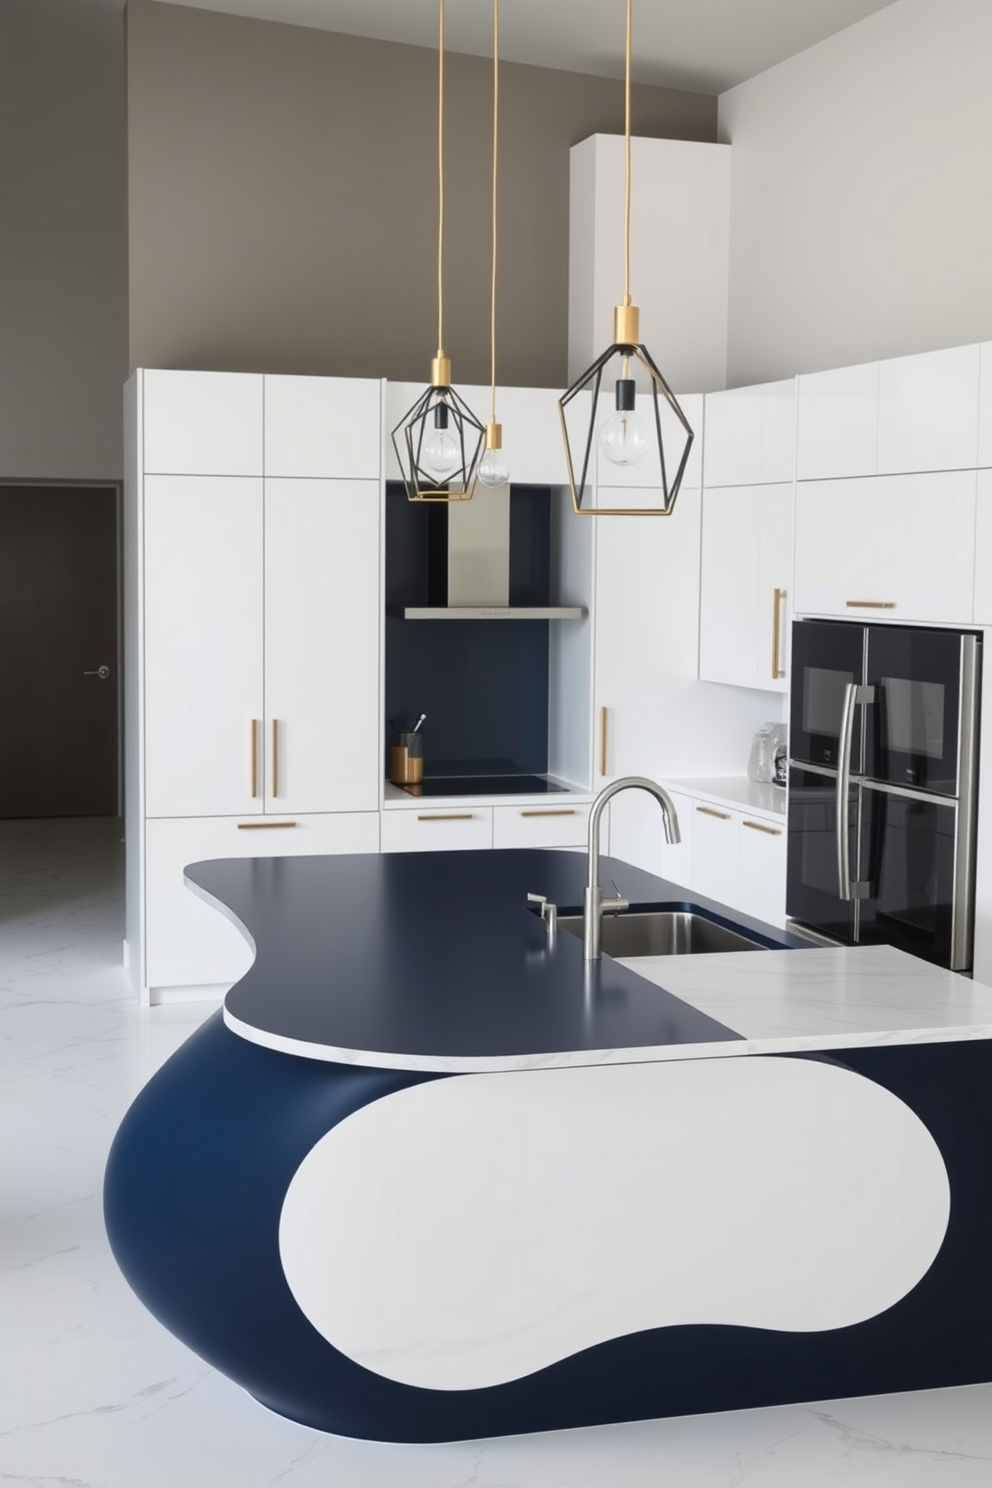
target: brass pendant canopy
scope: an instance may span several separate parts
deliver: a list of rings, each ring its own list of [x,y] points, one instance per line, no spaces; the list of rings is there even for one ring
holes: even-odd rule
[[[581,515],[672,515],[695,437],[683,411],[640,336],[640,313],[630,297],[630,194],[631,172],[630,95],[632,0],[627,0],[625,63],[625,138],[626,160],[624,234],[625,290],[622,302],[614,308],[613,342],[570,387],[559,401],[559,413],[574,511]],[[650,505],[600,506],[594,503],[594,487],[611,485],[606,461],[612,461],[620,469],[636,463],[639,467],[638,487],[651,493]],[[613,412],[605,414],[600,397],[610,396]]]
[[[439,0],[438,95],[438,327],[437,352],[431,363],[431,382],[390,434],[409,501],[454,502],[472,499],[486,437],[486,428],[453,388],[451,362],[443,350],[443,247],[444,207],[443,146],[444,112],[444,0]]]

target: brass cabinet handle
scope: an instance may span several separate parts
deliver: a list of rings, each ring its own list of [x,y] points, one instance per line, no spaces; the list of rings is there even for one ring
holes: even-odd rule
[[[520,810],[518,814],[522,818],[539,817],[570,817],[576,814],[575,808],[564,808],[562,809],[552,809]]]
[[[279,766],[278,721],[274,718],[271,722],[271,756],[272,778],[272,797],[276,798],[279,793]]]
[[[858,608],[866,608],[887,610],[896,608],[896,602],[884,601],[852,600],[850,599],[845,602],[847,607]]]
[[[435,814],[418,814],[417,820],[426,822],[429,821],[461,821],[474,819],[474,813],[469,812],[467,813]]]
[[[237,830],[258,830],[295,828],[298,824],[294,821],[255,821],[245,823],[239,822],[237,825]]]
[[[730,814],[718,810],[712,807],[696,805],[696,812],[714,817],[721,820],[730,820]]]
[[[604,705],[600,710],[600,757],[599,772],[600,776],[606,776],[607,772],[608,719],[608,710]]]
[[[257,799],[258,793],[257,783],[258,779],[258,720],[253,718],[250,722],[250,794],[253,799]]]
[[[741,822],[743,826],[769,835],[777,836],[782,835],[781,829],[774,828],[768,825],[745,819]]]
[[[787,593],[785,589],[775,588],[773,592],[773,628],[772,643],[771,676],[774,680],[782,679],[787,675],[782,664],[782,613]]]

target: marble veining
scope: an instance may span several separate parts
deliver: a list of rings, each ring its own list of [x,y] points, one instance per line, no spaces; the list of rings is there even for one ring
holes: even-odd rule
[[[237,1387],[192,1355],[145,1312],[119,1274],[105,1242],[99,1197],[104,1159],[118,1123],[137,1090],[216,1006],[183,1004],[140,1010],[122,967],[120,825],[117,821],[0,822],[0,1084],[5,1138],[0,1147],[0,1480],[6,1488],[316,1488],[339,1484],[357,1488],[668,1488],[986,1488],[992,1476],[992,1385],[653,1421],[445,1446],[399,1447],[322,1436],[262,1410]]]

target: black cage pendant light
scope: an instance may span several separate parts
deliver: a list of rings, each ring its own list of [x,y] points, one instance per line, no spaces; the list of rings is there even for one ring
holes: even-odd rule
[[[614,341],[568,389],[558,404],[574,511],[584,515],[672,515],[693,440],[693,432],[679,404],[640,337],[639,308],[630,302],[630,265],[631,132],[630,123],[632,0],[626,0],[625,110],[624,294],[622,303],[614,308]],[[601,506],[594,503],[593,489],[598,441],[598,456],[621,470],[635,464],[643,466],[637,484],[658,493],[651,505]],[[599,485],[610,485],[609,477],[599,465]],[[604,419],[600,396],[609,397],[609,410]],[[638,381],[642,387],[641,408],[637,408]]]
[[[392,440],[410,501],[454,502],[470,500],[473,494],[485,440],[486,429],[452,386],[451,363],[443,351],[443,240],[444,214],[443,139],[444,115],[444,0],[439,0],[438,142],[438,327],[437,352],[431,363],[431,383],[392,432]]]

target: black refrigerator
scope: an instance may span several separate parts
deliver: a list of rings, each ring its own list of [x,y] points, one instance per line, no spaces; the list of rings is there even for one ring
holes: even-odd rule
[[[971,970],[973,950],[975,825],[982,639],[978,634],[932,628],[803,620],[793,625],[790,702],[787,915],[796,928],[842,944],[890,944],[957,972]]]

